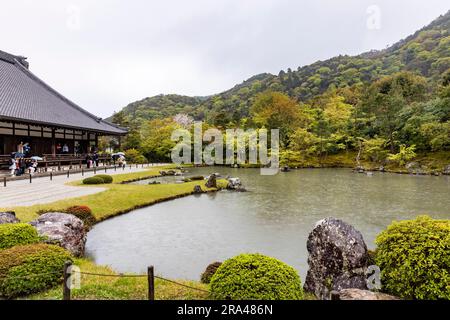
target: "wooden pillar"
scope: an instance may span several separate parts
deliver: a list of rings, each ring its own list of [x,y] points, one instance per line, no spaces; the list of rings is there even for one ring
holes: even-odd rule
[[[97,152],[99,151],[98,148],[98,135],[96,132],[95,137],[95,148]]]
[[[122,138],[119,134],[118,139],[118,148],[120,152],[121,150],[121,138]]]
[[[56,145],[55,134],[55,130],[56,129],[52,128],[52,139],[51,137],[52,145],[52,155],[55,156],[56,154]]]

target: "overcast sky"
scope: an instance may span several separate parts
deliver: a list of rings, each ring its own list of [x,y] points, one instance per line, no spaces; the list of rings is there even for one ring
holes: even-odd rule
[[[57,0],[0,0],[1,51],[27,56],[32,71],[53,87],[84,108],[104,118],[131,102],[152,95],[174,93],[189,95],[209,95],[223,91],[258,73],[267,72],[277,74],[279,70],[301,66],[341,54],[356,54],[373,49],[381,49],[407,36],[450,9],[448,0],[296,0],[166,0],[162,1],[118,0],[73,1]]]

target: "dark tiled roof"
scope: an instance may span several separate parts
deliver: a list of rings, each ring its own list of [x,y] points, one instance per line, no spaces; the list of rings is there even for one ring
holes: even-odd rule
[[[0,119],[20,120],[26,122],[37,123],[70,128],[85,129],[112,134],[126,134],[126,130],[99,118],[84,110],[57,92],[46,84],[27,69],[27,65],[25,58],[12,55],[0,50]]]

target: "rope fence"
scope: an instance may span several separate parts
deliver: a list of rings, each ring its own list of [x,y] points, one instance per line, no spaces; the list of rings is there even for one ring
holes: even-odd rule
[[[72,262],[69,261],[65,263],[63,271],[44,273],[38,273],[20,276],[16,276],[0,277],[0,285],[6,281],[26,279],[47,276],[61,275],[63,279],[63,300],[71,300],[71,277],[75,274],[90,276],[122,278],[147,278],[148,286],[148,300],[155,300],[155,288],[154,281],[156,279],[170,283],[186,288],[200,292],[210,294],[210,291],[199,288],[155,275],[153,266],[149,266],[146,274],[112,274],[89,272],[74,270],[72,270]]]

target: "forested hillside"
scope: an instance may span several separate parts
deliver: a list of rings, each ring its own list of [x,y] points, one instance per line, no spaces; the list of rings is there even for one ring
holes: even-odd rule
[[[112,120],[116,123],[130,127],[132,132],[125,147],[137,149],[149,158],[165,158],[168,152],[152,145],[153,136],[157,135],[159,139],[153,139],[155,144],[164,137],[164,133],[180,124],[172,118],[178,114],[188,115],[196,120],[204,120],[208,125],[222,128],[277,127],[281,129],[284,160],[288,163],[301,163],[304,158],[321,158],[347,151],[358,152],[363,159],[382,163],[386,161],[396,162],[402,165],[418,153],[435,152],[444,152],[447,158],[450,142],[450,11],[407,38],[382,51],[372,51],[356,56],[339,56],[293,70],[280,71],[279,75],[259,74],[225,92],[207,97],[187,97],[175,95],[161,95],[132,103],[113,116]],[[166,148],[173,144],[166,142]]]

